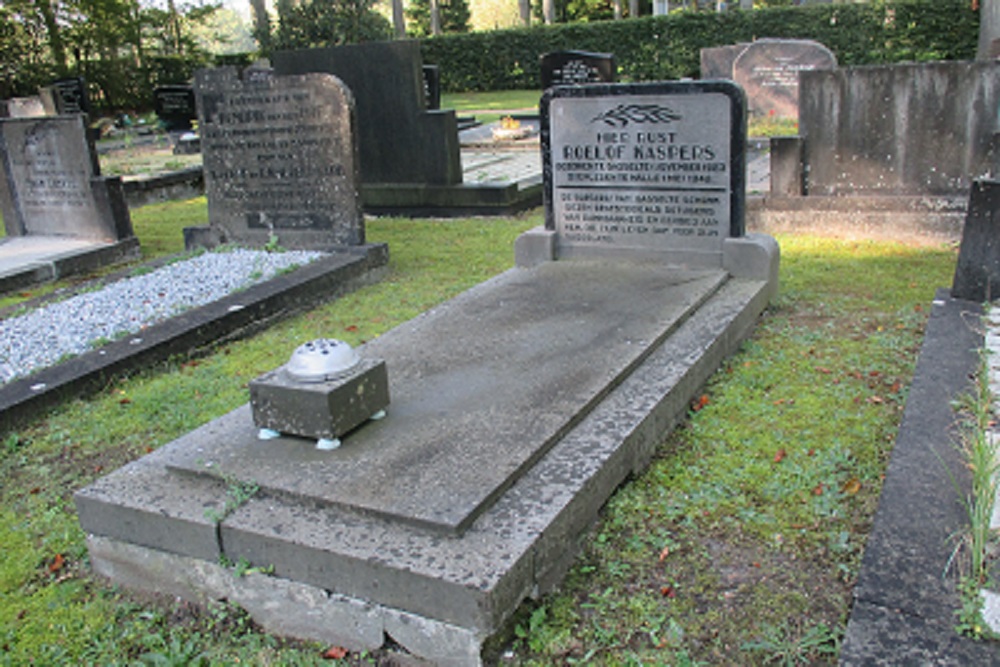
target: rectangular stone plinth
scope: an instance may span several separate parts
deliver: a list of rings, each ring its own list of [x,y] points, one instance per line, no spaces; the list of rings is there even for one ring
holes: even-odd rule
[[[345,377],[323,382],[308,383],[292,379],[284,366],[269,372],[250,382],[250,400],[256,427],[271,429],[286,434],[318,439],[334,439],[343,436],[386,408],[389,403],[387,368],[384,360],[362,359],[357,367]]]

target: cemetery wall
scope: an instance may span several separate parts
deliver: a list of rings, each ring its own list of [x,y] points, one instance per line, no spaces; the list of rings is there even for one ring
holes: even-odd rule
[[[800,132],[804,139],[804,161],[807,166],[806,190],[808,195],[949,195],[967,192],[973,180],[990,170],[992,137],[997,130],[996,109],[1000,107],[1000,64],[993,62],[956,62],[849,68],[801,73],[800,108]]]

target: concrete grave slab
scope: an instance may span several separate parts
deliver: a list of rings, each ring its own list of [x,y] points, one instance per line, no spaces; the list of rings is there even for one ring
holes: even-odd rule
[[[389,370],[392,399],[388,418],[349,435],[336,453],[317,451],[310,440],[289,437],[267,441],[258,440],[254,423],[234,414],[225,418],[229,436],[222,441],[196,431],[190,434],[190,445],[167,463],[173,469],[258,483],[267,491],[296,497],[302,501],[346,508],[449,533],[461,533],[530,466],[726,280],[722,271],[692,272],[657,265],[548,263],[474,290],[402,327],[407,335],[383,336],[366,346],[363,354],[385,359]]]

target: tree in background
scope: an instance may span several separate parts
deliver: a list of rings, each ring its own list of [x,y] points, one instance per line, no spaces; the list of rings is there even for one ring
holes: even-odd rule
[[[470,10],[467,0],[437,0],[439,30],[435,31],[433,27],[434,14],[432,4],[435,0],[411,0],[406,10],[406,14],[408,21],[408,33],[412,36],[418,38],[441,33],[459,33],[470,32]]]
[[[280,0],[277,5],[279,26],[272,37],[272,48],[277,49],[322,47],[388,39],[392,37],[392,24],[384,17],[373,9],[374,0],[304,0],[298,3],[291,0]]]

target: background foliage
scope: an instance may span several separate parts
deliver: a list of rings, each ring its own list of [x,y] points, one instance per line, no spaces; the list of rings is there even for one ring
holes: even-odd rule
[[[953,60],[974,59],[980,18],[965,0],[922,0],[916,1],[818,5],[723,12],[685,11],[658,17],[644,17],[632,20],[587,22],[431,37],[421,41],[424,63],[440,65],[444,90],[454,91],[538,88],[540,80],[539,57],[546,52],[569,49],[615,53],[621,81],[641,81],[698,77],[701,49],[771,37],[814,39],[830,48],[843,66],[910,61]]]

